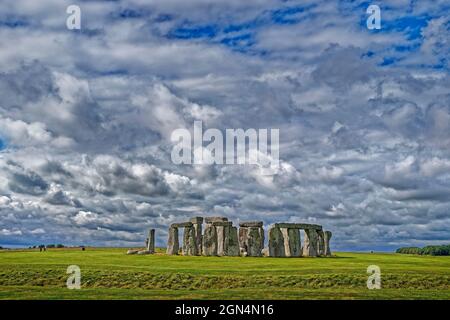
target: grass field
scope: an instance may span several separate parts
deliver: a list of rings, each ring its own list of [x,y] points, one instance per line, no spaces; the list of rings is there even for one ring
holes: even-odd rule
[[[67,249],[56,249],[45,252],[27,250],[21,251],[0,251],[0,299],[450,299],[450,257],[440,257],[374,253],[336,253],[336,257],[328,258],[284,258],[198,257],[168,256],[160,254],[142,256],[132,255],[125,255],[126,249],[87,248],[86,251]],[[69,265],[77,265],[81,268],[82,278],[82,287],[79,291],[66,289],[66,270]],[[382,288],[378,290],[368,290],[366,284],[368,275],[366,271],[369,265],[378,265],[381,269]]]

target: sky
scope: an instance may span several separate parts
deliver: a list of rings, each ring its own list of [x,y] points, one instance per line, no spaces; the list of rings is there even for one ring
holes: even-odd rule
[[[266,228],[275,222],[298,222],[319,224],[333,232],[332,250],[392,250],[401,247],[450,243],[450,1],[420,1],[399,0],[377,1],[183,0],[146,1],[0,0],[0,247],[15,247],[55,243],[70,245],[142,246],[148,229],[155,228],[157,245],[165,246],[168,225],[197,216],[225,216],[234,222],[262,219]],[[202,120],[204,128],[254,128],[276,128],[280,130],[280,165],[270,177],[257,165],[175,165],[171,160],[171,133],[177,128],[191,129],[195,120]],[[73,3],[81,8],[81,30],[66,29],[66,8]],[[381,30],[368,30],[366,8],[373,3],[381,7]]]

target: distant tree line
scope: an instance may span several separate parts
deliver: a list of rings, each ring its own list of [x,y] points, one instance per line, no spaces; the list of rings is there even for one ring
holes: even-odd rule
[[[64,248],[66,247],[62,244],[51,244],[45,245],[41,244],[41,245],[29,247],[30,248],[45,248],[43,247],[48,248]]]
[[[437,246],[427,246],[422,248],[416,247],[403,247],[396,250],[396,253],[405,254],[415,254],[422,255],[443,256],[449,256],[450,254],[450,245],[441,245]]]

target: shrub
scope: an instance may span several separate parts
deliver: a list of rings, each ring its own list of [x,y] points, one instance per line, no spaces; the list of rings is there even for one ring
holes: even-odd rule
[[[421,251],[422,249],[418,247],[405,247],[397,249],[396,253],[407,254],[421,254]]]
[[[427,246],[423,248],[421,254],[425,255],[440,256],[446,256],[450,255],[450,245],[442,245],[440,246]]]
[[[422,255],[443,256],[449,256],[450,254],[450,245],[442,245],[438,246],[427,246],[423,248],[413,247],[405,247],[397,249],[396,252],[402,254],[417,254]]]

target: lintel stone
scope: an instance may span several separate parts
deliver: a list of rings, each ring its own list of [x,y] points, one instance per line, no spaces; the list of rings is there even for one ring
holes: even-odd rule
[[[228,221],[228,218],[224,217],[205,217],[204,220],[206,224],[210,224],[214,222],[221,222]]]
[[[204,217],[194,217],[190,219],[190,222],[194,224],[202,224],[204,219],[202,218]]]
[[[192,227],[193,225],[193,223],[191,222],[185,222],[181,223],[175,223],[171,224],[171,227],[179,228],[188,227]]]
[[[232,222],[228,221],[216,221],[211,223],[213,224],[211,225],[216,226],[221,226],[225,227],[228,226],[232,226]]]
[[[275,226],[279,228],[296,229],[305,229],[322,230],[322,226],[314,224],[293,223],[292,223],[275,223]]]
[[[247,222],[243,222],[239,223],[239,226],[242,227],[261,227],[263,226],[263,222],[261,221],[249,221]]]

